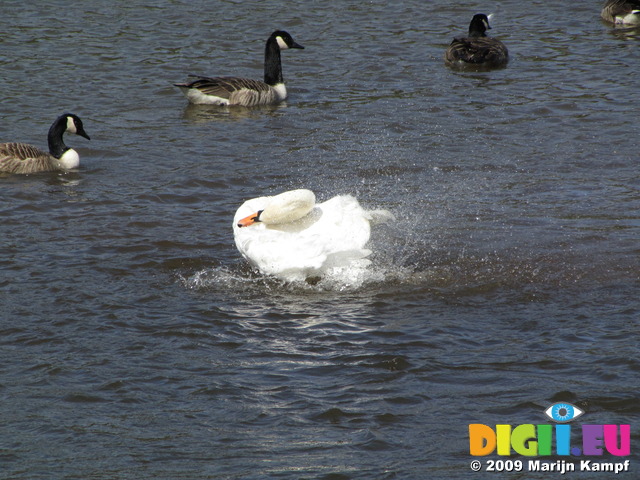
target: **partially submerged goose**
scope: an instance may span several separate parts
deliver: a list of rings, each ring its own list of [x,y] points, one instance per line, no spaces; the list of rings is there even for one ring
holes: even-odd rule
[[[640,26],[640,0],[607,0],[601,12],[601,17],[607,21],[617,25]]]
[[[370,224],[394,218],[389,212],[383,210],[365,211],[352,195],[339,195],[317,205],[313,191],[303,189],[284,192],[275,196],[250,199],[240,206],[234,217],[233,227],[235,243],[239,251],[250,263],[264,274],[271,275],[289,281],[303,281],[346,269],[364,269],[371,263],[366,257],[372,252],[364,247],[370,239]]]
[[[0,172],[23,174],[61,170],[70,170],[79,166],[79,154],[74,150],[66,146],[63,140],[64,132],[73,133],[81,136],[89,140],[89,136],[85,131],[81,119],[74,114],[66,113],[57,118],[49,129],[48,136],[49,153],[34,146],[22,143],[0,143]]]
[[[472,19],[469,26],[469,32],[468,37],[455,38],[445,52],[445,64],[450,67],[468,67],[497,68],[505,66],[508,62],[508,51],[506,47],[500,40],[486,35],[486,30],[492,28],[489,24],[489,18],[484,14],[476,14]]]
[[[240,77],[199,77],[192,82],[176,84],[191,103],[198,104],[231,105],[251,106],[272,104],[281,102],[287,97],[287,93],[282,74],[281,59],[281,50],[292,48],[303,49],[304,47],[295,42],[289,33],[280,30],[272,33],[266,42],[264,66],[264,82]]]

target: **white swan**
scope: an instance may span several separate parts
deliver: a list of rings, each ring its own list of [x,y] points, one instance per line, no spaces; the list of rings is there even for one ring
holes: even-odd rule
[[[365,248],[370,236],[370,223],[390,220],[393,216],[385,210],[365,211],[352,195],[340,195],[316,205],[314,192],[304,189],[285,192],[275,196],[257,198],[246,201],[235,213],[233,227],[235,243],[239,251],[250,263],[264,274],[275,276],[288,281],[300,281],[333,273],[339,273],[347,269],[365,269],[370,263],[367,257],[372,252]]]

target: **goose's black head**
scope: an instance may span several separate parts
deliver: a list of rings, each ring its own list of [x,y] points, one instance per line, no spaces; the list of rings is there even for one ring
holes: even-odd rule
[[[270,40],[275,40],[279,46],[280,50],[284,50],[290,48],[305,49],[301,44],[296,43],[288,32],[281,30],[277,30],[270,35]]]
[[[486,36],[486,30],[491,29],[487,15],[483,14],[476,14],[472,19],[469,26],[469,37],[481,37]]]
[[[90,140],[89,135],[85,132],[82,121],[77,115],[68,113],[62,116],[62,118],[66,117],[66,132],[74,133],[83,137]]]

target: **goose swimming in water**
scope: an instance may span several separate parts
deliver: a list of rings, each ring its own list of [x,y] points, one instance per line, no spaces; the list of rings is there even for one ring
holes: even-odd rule
[[[263,274],[270,275],[289,281],[301,281],[344,269],[364,269],[371,263],[366,257],[372,252],[364,247],[369,240],[371,224],[386,221],[394,217],[385,210],[365,211],[352,195],[339,195],[317,205],[313,191],[302,189],[284,192],[276,196],[255,198],[247,201],[239,207],[234,217],[233,227],[235,243],[241,254]]]
[[[455,38],[445,52],[445,64],[450,67],[473,67],[496,68],[506,66],[508,59],[508,51],[505,45],[499,40],[486,35],[486,30],[491,28],[489,24],[489,18],[483,14],[476,14],[472,19],[469,26],[469,32],[468,37],[459,38]]]
[[[77,115],[66,113],[57,118],[49,129],[48,136],[49,153],[34,146],[22,143],[0,143],[0,172],[23,174],[61,170],[70,170],[79,166],[79,154],[74,150],[66,146],[63,140],[64,132],[73,133],[90,140],[89,135],[85,132],[82,121]]]
[[[264,66],[264,82],[240,77],[199,77],[192,82],[176,84],[191,103],[198,104],[254,106],[278,103],[288,97],[282,74],[281,59],[280,51],[291,48],[303,49],[304,47],[295,42],[289,33],[280,30],[272,33],[266,42]]]
[[[640,0],[607,0],[601,12],[601,16],[604,20],[617,25],[640,26]]]

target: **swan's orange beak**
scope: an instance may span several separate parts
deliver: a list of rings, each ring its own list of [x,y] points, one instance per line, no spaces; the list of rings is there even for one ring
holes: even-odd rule
[[[238,222],[237,226],[241,228],[243,227],[247,227],[257,222],[261,222],[259,218],[262,211],[258,211],[258,212],[252,214],[242,219]]]

